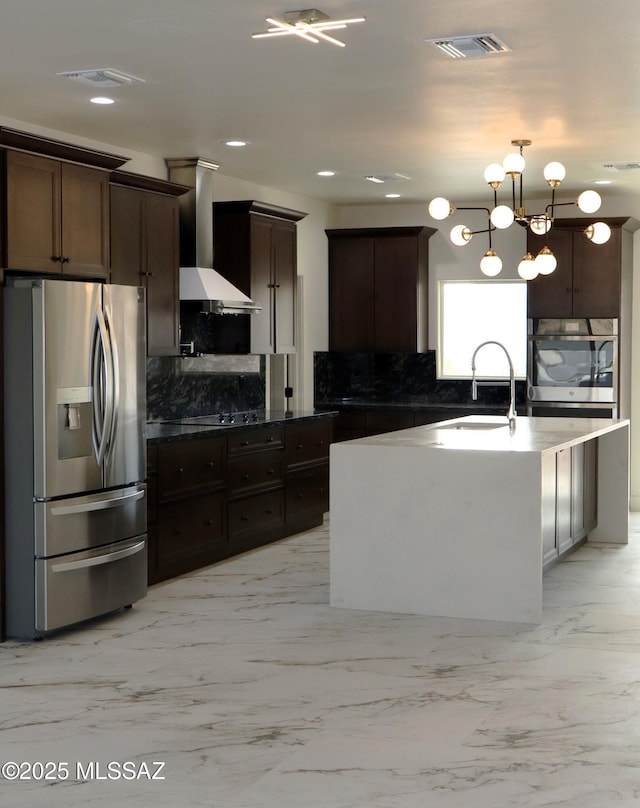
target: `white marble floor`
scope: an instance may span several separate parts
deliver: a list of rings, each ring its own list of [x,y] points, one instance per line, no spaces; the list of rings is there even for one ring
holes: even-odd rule
[[[133,610],[39,643],[0,645],[0,756],[7,778],[13,774],[11,763],[52,763],[55,767],[24,766],[20,773],[32,779],[0,780],[0,804],[4,808],[102,806],[249,808],[459,808],[640,806],[640,515],[633,515],[629,546],[586,546],[545,577],[543,624],[533,626],[331,609],[328,604],[328,531],[326,526],[154,588]]]

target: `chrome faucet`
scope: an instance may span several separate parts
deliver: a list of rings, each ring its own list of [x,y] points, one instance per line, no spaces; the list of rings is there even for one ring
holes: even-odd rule
[[[509,367],[510,402],[507,417],[509,425],[511,431],[515,430],[516,422],[515,395],[515,377],[513,364],[510,356],[505,346],[499,342],[490,340],[483,342],[477,346],[473,353],[471,362],[472,372],[472,399],[477,401],[477,390],[478,386],[499,385],[506,384],[502,382],[478,382],[476,379],[476,355],[481,348],[486,345],[492,344],[502,348],[507,358]]]

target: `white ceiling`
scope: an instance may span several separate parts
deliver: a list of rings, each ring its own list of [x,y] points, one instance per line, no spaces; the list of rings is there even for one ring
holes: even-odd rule
[[[513,138],[529,138],[527,188],[542,187],[541,168],[555,158],[567,167],[567,193],[602,177],[615,180],[609,192],[640,192],[640,171],[612,172],[602,164],[640,162],[640,5],[637,0],[538,0],[532,3],[497,0],[318,0],[317,8],[334,18],[364,16],[367,20],[336,34],[347,47],[310,43],[291,37],[255,41],[250,34],[267,29],[265,18],[307,6],[260,0],[3,0],[0,30],[0,113],[6,117],[99,141],[161,157],[199,156],[221,163],[221,173],[290,192],[342,204],[379,203],[387,191],[401,193],[403,201],[426,201],[437,194],[464,200],[485,194],[482,172],[487,163],[502,160]],[[112,91],[118,103],[105,108],[86,103],[95,90],[55,74],[61,71],[110,67],[144,79],[145,83]],[[496,33],[513,51],[480,59],[451,60],[423,40],[471,33]],[[363,179],[367,174],[409,176],[377,186]],[[249,139],[251,146],[238,151],[221,144],[230,137]],[[314,175],[320,169],[332,169],[338,173],[331,180]]]

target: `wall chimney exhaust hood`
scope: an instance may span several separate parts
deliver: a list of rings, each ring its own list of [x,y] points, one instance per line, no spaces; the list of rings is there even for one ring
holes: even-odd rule
[[[204,311],[221,314],[254,313],[261,310],[249,297],[238,289],[213,268],[213,174],[219,167],[217,163],[199,158],[166,159],[170,181],[188,186],[192,189],[179,198],[180,212],[180,291],[179,296],[181,301],[200,301]]]

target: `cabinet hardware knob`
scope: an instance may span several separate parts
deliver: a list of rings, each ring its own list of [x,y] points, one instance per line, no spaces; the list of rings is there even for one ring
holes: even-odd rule
[[[207,467],[212,468],[213,468],[215,464],[214,463],[213,461],[209,461],[207,464]]]
[[[60,260],[61,263],[69,263],[71,259],[68,257],[61,257]]]
[[[301,499],[303,498],[303,494],[302,493],[298,493],[297,495],[297,499]]]
[[[241,445],[243,446],[247,446],[250,445],[250,441],[246,440],[244,441],[243,441]]]
[[[214,525],[213,524],[213,520],[211,519],[207,519],[209,520],[205,520],[204,524],[208,526]]]
[[[574,291],[576,293],[577,293],[581,290],[579,288],[575,288]]]
[[[240,517],[240,520],[245,522],[248,521],[249,521],[249,517],[245,515],[244,515]]]
[[[62,257],[61,256],[53,255],[52,257],[51,255],[51,260],[55,262],[59,262],[62,261]]]
[[[274,441],[274,437],[268,437],[266,442],[272,442]]]
[[[267,475],[273,475],[275,473],[274,469],[271,469],[267,470]]]
[[[572,289],[571,291],[571,288],[567,288],[566,291],[567,293],[571,293]]]
[[[298,450],[302,450],[303,448],[303,444],[298,444],[297,448]]]
[[[250,478],[250,474],[244,474],[242,478],[244,480],[249,480]]]
[[[175,531],[174,529],[174,534],[178,536],[180,536],[182,535],[182,531],[178,529],[176,529]]]
[[[266,512],[266,514],[270,515],[273,514],[273,509],[267,509]]]
[[[178,467],[177,469],[177,473],[180,474],[182,474],[184,472],[184,468],[182,467]]]

